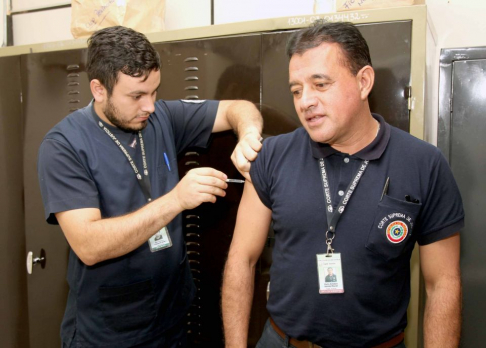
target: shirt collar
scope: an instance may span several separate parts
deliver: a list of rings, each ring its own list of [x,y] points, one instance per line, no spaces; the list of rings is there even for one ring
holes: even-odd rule
[[[385,150],[389,141],[390,135],[390,125],[386,123],[382,116],[377,114],[372,113],[373,118],[379,122],[380,126],[378,133],[374,140],[368,145],[364,148],[353,155],[355,157],[359,158],[363,160],[372,160],[379,159]],[[318,158],[324,158],[336,153],[340,153],[339,151],[333,148],[329,145],[324,143],[320,143],[316,142],[309,138],[311,148],[313,157]]]

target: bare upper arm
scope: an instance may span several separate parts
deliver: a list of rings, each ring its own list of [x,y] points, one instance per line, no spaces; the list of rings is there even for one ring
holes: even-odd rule
[[[247,181],[245,184],[243,195],[239,207],[237,216],[236,225],[230,250],[230,254],[237,254],[242,257],[247,258],[252,265],[256,263],[262,251],[266,241],[271,219],[271,210],[262,203],[252,183]]]
[[[83,247],[85,246],[86,242],[90,238],[87,232],[89,223],[100,220],[101,216],[100,210],[96,208],[84,208],[82,209],[77,209],[56,213],[55,215],[60,226],[69,244],[76,254],[81,258],[83,254]]]
[[[434,286],[439,282],[443,280],[447,281],[454,278],[460,278],[460,237],[458,232],[456,234],[439,241],[426,245],[420,246],[420,260],[421,268],[425,281],[426,287]]]

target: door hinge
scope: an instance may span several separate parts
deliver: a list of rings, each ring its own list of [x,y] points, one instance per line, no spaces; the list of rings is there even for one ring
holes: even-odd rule
[[[407,86],[406,88],[405,86],[405,92],[404,90],[405,97],[407,100],[408,106],[408,110],[411,111],[412,109],[412,90],[411,86]]]

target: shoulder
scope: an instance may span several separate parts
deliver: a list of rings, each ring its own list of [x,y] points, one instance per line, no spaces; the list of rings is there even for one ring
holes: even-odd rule
[[[166,100],[160,99],[155,102],[155,115],[171,115],[180,113],[184,113],[188,110],[212,110],[216,112],[220,101],[212,100],[186,100],[182,99],[174,100]]]
[[[444,159],[441,150],[434,145],[418,138],[400,129],[390,126],[391,130],[389,145],[389,149],[392,153],[390,154],[407,159],[413,159],[419,162],[428,161],[426,162],[436,161],[440,161]]]
[[[276,168],[284,170],[294,165],[294,161],[303,157],[302,153],[308,150],[309,146],[309,137],[304,128],[299,128],[292,132],[265,138],[261,151],[251,166],[250,170],[250,174],[255,173],[265,174],[273,173]]]
[[[271,153],[273,152],[286,153],[291,152],[309,143],[309,137],[307,133],[304,128],[300,127],[292,132],[269,137],[264,140],[262,150],[263,151]]]
[[[50,139],[68,143],[73,142],[82,137],[85,132],[91,133],[96,127],[95,121],[91,119],[90,115],[89,106],[85,107],[75,111],[64,118],[52,128],[49,131],[45,136],[43,142]]]

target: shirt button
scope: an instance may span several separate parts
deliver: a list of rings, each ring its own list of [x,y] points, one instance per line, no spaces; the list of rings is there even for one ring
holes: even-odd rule
[[[345,163],[349,163],[349,158],[346,157],[345,159],[344,157],[344,161]]]
[[[341,190],[338,192],[339,196],[343,196],[344,195],[344,191]]]

